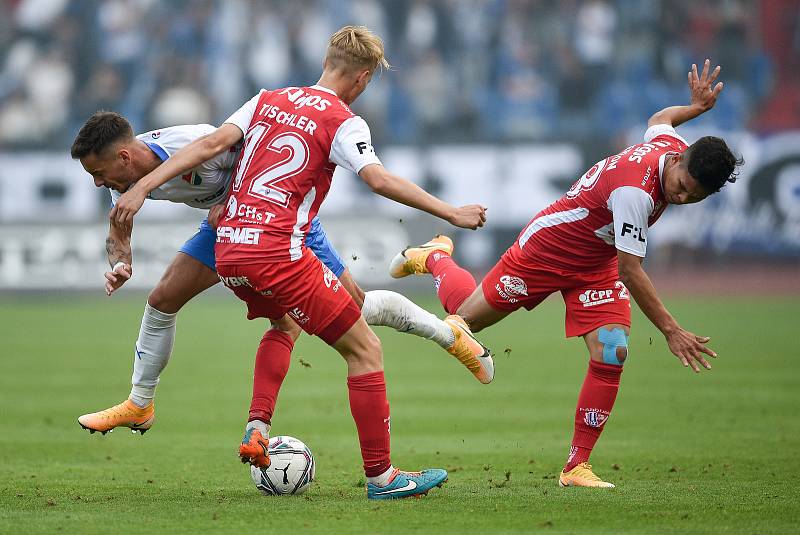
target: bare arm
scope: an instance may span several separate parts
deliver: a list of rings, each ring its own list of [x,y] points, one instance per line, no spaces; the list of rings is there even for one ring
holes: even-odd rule
[[[643,258],[618,250],[619,276],[644,314],[664,335],[671,351],[676,355],[685,367],[691,366],[695,372],[700,372],[697,362],[707,369],[711,369],[710,363],[703,357],[703,353],[713,357],[718,355],[704,344],[710,341],[708,337],[699,336],[685,330],[681,327],[661,302],[651,281],[641,266]]]
[[[426,212],[447,221],[457,227],[475,229],[483,226],[486,220],[485,207],[478,205],[468,205],[460,207],[455,207],[433,196],[415,184],[386,170],[381,164],[369,164],[360,170],[359,175],[364,181],[375,193],[397,202]]]
[[[113,268],[105,274],[105,287],[106,293],[110,296],[113,292],[124,284],[132,275],[132,252],[130,242],[132,231],[132,225],[122,226],[118,225],[112,220],[110,223],[108,236],[106,240],[106,248],[109,265]]]
[[[111,211],[109,217],[121,225],[132,224],[133,218],[141,207],[148,194],[174,177],[182,174],[225,151],[242,139],[243,134],[239,127],[227,122],[211,133],[195,140],[178,151],[167,160],[150,173],[138,181],[125,192]]]
[[[694,63],[692,69],[688,74],[688,82],[691,100],[689,105],[668,107],[654,114],[648,121],[648,127],[659,124],[668,124],[674,127],[693,119],[712,108],[715,104],[717,98],[723,87],[723,82],[713,85],[721,70],[719,65],[709,75],[710,65],[710,60],[706,59],[700,76],[698,76],[697,67]]]

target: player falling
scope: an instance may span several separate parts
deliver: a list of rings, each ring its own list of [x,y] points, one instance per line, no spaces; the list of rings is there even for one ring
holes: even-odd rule
[[[631,295],[651,322],[663,333],[672,352],[688,367],[699,373],[699,367],[712,368],[702,354],[717,356],[706,344],[710,339],[684,330],[665,308],[641,265],[646,252],[648,231],[668,205],[697,203],[735,179],[735,168],[740,164],[721,138],[706,136],[689,146],[673,128],[712,109],[724,84],[714,84],[721,67],[711,72],[708,59],[699,77],[694,64],[688,76],[692,104],[667,108],[651,116],[643,141],[593,165],[563,197],[537,214],[478,286],[472,276],[452,260],[452,240],[442,235],[421,246],[407,249],[394,258],[389,272],[395,277],[426,273],[433,275],[444,310],[462,316],[474,332],[490,326],[521,307],[531,310],[552,293],[560,290],[566,306],[566,336],[583,336],[590,355],[589,368],[576,406],[572,446],[558,483],[563,486],[614,487],[593,474],[588,458],[613,408],[628,350]]]
[[[390,461],[389,414],[380,343],[363,318],[358,307],[334,273],[321,263],[306,245],[306,234],[330,187],[334,169],[338,165],[358,174],[376,193],[435,215],[459,227],[478,228],[485,220],[485,208],[475,204],[456,209],[434,197],[412,183],[386,171],[373,151],[368,125],[347,107],[364,91],[377,68],[388,67],[381,40],[363,27],[346,26],[331,36],[320,80],[315,86],[262,90],[213,132],[187,145],[142,179],[119,199],[110,216],[119,226],[131,225],[148,192],[244,141],[223,216],[217,229],[216,266],[220,279],[248,305],[248,318],[265,317],[275,321],[293,320],[308,333],[319,336],[343,356],[347,364],[350,407],[359,435],[369,499],[389,499],[423,494],[446,479],[446,471],[438,469],[407,473],[394,468]],[[263,426],[249,427],[241,448],[253,447],[255,465],[267,461]],[[473,352],[471,371],[487,383],[494,371],[488,358],[481,363]],[[451,321],[462,339],[472,339],[462,320],[454,316]]]

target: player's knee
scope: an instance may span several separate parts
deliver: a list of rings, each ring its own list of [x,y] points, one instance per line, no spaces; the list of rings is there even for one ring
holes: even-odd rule
[[[364,355],[367,360],[372,363],[378,363],[382,362],[382,345],[380,340],[376,334],[370,329],[367,336],[365,337],[364,346]]]
[[[301,327],[287,316],[277,320],[270,320],[272,329],[280,331],[288,335],[295,341],[297,340],[302,332]]]
[[[158,284],[150,293],[148,297],[148,304],[153,308],[161,312],[169,314],[176,313],[180,310],[182,304],[178,302],[162,284]]]
[[[360,367],[371,369],[380,369],[382,366],[382,348],[380,340],[369,328],[363,337],[359,339],[350,355],[345,358],[355,363]]]
[[[622,328],[615,328],[611,329],[601,328],[598,332],[598,339],[600,346],[596,359],[608,364],[619,365],[623,365],[628,355],[628,336]]]

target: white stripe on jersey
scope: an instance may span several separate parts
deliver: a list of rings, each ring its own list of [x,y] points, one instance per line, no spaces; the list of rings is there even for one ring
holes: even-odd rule
[[[187,173],[173,178],[151,192],[148,198],[155,200],[166,200],[177,203],[183,203],[195,208],[207,209],[225,198],[233,169],[238,157],[238,152],[225,151],[192,169]],[[159,147],[170,157],[176,152],[198,138],[214,131],[216,127],[206,124],[197,125],[181,125],[143,133],[136,136],[137,139]],[[116,203],[121,194],[111,189],[112,205]]]
[[[684,138],[677,133],[672,125],[664,124],[656,124],[647,129],[644,135],[644,142],[649,142],[656,137],[663,135],[668,135],[677,139],[687,146],[689,145]]]
[[[531,237],[534,234],[541,229],[561,224],[578,221],[585,218],[589,215],[589,208],[580,207],[570,210],[543,215],[533,220],[528,226],[518,240],[519,247],[523,248],[525,244]]]
[[[308,223],[310,210],[316,196],[316,188],[312,187],[306,195],[298,208],[297,220],[292,230],[289,253],[290,255],[290,261],[295,261],[301,258],[302,254],[302,246],[304,242],[305,233],[299,230]]]

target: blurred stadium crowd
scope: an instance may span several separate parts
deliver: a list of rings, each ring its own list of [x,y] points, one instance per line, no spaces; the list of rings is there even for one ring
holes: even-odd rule
[[[367,24],[385,38],[388,57],[395,69],[377,79],[355,108],[371,123],[375,143],[404,143],[612,138],[645,121],[653,110],[686,100],[686,67],[709,56],[722,65],[726,90],[717,112],[703,119],[722,129],[798,127],[797,116],[773,110],[777,121],[765,125],[760,112],[773,105],[783,86],[796,82],[800,68],[800,34],[797,9],[773,13],[773,6],[797,7],[798,1],[692,0],[408,0],[169,0],[0,0],[0,148],[64,148],[87,116],[98,109],[116,110],[131,118],[138,132],[175,123],[220,122],[260,88],[315,83],[328,35],[342,24]]]

